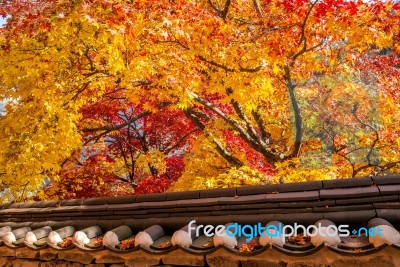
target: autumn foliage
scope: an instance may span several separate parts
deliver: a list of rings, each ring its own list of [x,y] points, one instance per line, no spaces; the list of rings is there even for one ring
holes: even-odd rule
[[[0,99],[6,105],[0,116],[0,187],[6,200],[22,201],[27,199],[74,198],[221,187],[379,175],[400,171],[400,89],[400,4],[392,1],[328,0],[194,0],[181,1],[63,0],[14,1],[2,0],[0,6],[0,15],[8,18],[6,26],[0,32]]]

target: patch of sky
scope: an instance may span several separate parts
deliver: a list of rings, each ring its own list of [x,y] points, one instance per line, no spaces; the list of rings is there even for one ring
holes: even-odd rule
[[[6,23],[8,17],[4,18],[0,16],[0,28],[4,27]]]

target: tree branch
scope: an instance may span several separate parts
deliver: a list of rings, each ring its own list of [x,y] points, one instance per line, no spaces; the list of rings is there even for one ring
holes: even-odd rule
[[[269,140],[271,136],[271,134],[267,132],[265,127],[265,123],[263,120],[261,115],[258,110],[253,110],[252,113],[252,115],[256,122],[261,132],[261,135],[263,139],[266,143],[271,143],[271,140]]]
[[[150,111],[145,111],[123,123],[118,125],[109,125],[101,127],[95,128],[83,128],[82,131],[85,132],[91,132],[104,131],[108,133],[112,131],[118,130],[125,127],[142,118],[153,113]],[[163,102],[158,105],[157,104],[157,108],[162,108],[166,106],[170,105],[170,102]]]
[[[313,2],[307,12],[301,27],[302,31],[301,33],[301,37],[299,41],[299,46],[303,41],[305,45],[306,44],[305,29],[307,21],[310,15],[313,8],[318,2],[318,0],[316,0],[314,3]]]
[[[225,148],[223,146],[219,140],[210,132],[209,131],[205,131],[206,135],[211,138],[212,142],[215,144],[217,152],[231,165],[233,166],[240,167],[244,165],[242,162],[233,155]],[[187,117],[200,129],[204,131],[205,130],[205,126],[198,117],[194,114],[192,109],[188,109],[184,111],[184,112]]]
[[[356,113],[358,109],[358,103],[354,105],[352,112],[352,114],[359,123],[366,127],[372,129],[375,135],[375,139],[373,142],[367,155],[367,160],[368,164],[371,164],[371,159],[372,153],[376,145],[380,138],[379,139],[379,134],[377,130],[373,127],[363,122],[358,118]]]
[[[186,138],[195,132],[201,130],[198,128],[194,128],[196,129],[193,129],[184,135],[173,145],[168,147],[162,151],[165,155],[169,154],[172,150],[179,146]]]
[[[224,12],[218,8],[213,2],[212,0],[208,0],[208,2],[212,8],[214,10],[221,16],[222,16],[222,12]]]
[[[242,139],[251,147],[262,154],[265,158],[273,163],[286,158],[284,154],[277,149],[268,147],[268,146],[264,141],[259,138],[255,138],[244,129],[238,122],[227,115],[208,101],[202,98],[193,92],[192,95],[196,101],[215,113],[219,116],[236,130],[239,134]]]
[[[287,65],[284,67],[285,73],[286,87],[287,87],[289,94],[290,99],[294,114],[295,124],[295,142],[292,153],[291,152],[291,157],[298,157],[299,155],[302,142],[303,134],[303,125],[300,108],[294,91],[296,86],[292,81],[289,67]]]
[[[260,5],[258,0],[253,0],[253,4],[256,10],[257,14],[261,17],[263,16]]]
[[[208,101],[202,98],[198,95],[194,93],[192,93],[192,97],[193,96],[195,100],[215,113],[223,119],[238,131],[241,136],[249,143],[255,144],[255,141],[237,121],[228,116],[223,112]]]
[[[146,116],[151,114],[153,112],[147,111],[145,111],[134,117],[130,119],[125,122],[118,125],[109,125],[96,128],[83,128],[82,131],[85,132],[93,132],[104,131],[108,133],[112,131],[118,130],[125,127],[138,120]]]
[[[232,99],[231,102],[232,106],[233,106],[235,111],[239,117],[239,118],[245,122],[247,129],[250,135],[253,139],[259,141],[257,142],[262,142],[257,132],[252,125],[250,121],[244,112],[242,106],[237,101]]]
[[[227,16],[231,2],[231,0],[226,0],[224,8],[222,15],[223,20],[226,21]]]
[[[208,0],[208,2],[212,8],[212,9],[216,11],[221,18],[225,21],[226,21],[227,16],[231,2],[231,0],[226,0],[223,10],[219,9],[213,2],[212,0]]]
[[[226,66],[211,60],[209,60],[204,57],[200,55],[197,55],[199,59],[216,67],[223,69],[227,72],[234,72],[236,71],[232,68],[230,68]]]

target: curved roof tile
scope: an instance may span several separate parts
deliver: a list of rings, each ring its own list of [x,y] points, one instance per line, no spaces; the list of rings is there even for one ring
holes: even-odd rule
[[[205,255],[221,249],[240,256],[253,256],[270,249],[292,256],[303,256],[315,253],[326,245],[313,245],[309,240],[300,245],[286,242],[283,246],[275,244],[259,245],[258,235],[249,242],[243,237],[236,237],[238,245],[232,248],[225,245],[215,247],[211,238],[204,235],[204,231],[199,231],[200,235],[193,238],[190,246],[171,243],[171,237],[178,231],[188,231],[187,224],[192,220],[196,220],[197,224],[208,224],[217,225],[232,222],[266,225],[270,221],[279,221],[285,224],[297,224],[311,225],[322,219],[330,220],[335,224],[342,223],[367,227],[375,227],[377,223],[390,227],[396,235],[400,235],[393,225],[398,225],[400,218],[400,174],[382,177],[373,177],[328,181],[319,181],[300,183],[178,192],[120,197],[109,197],[28,203],[6,204],[0,207],[0,239],[10,233],[15,237],[11,242],[2,240],[1,244],[16,249],[21,246],[26,246],[32,249],[39,250],[49,246],[57,251],[75,248],[85,251],[96,251],[107,249],[116,253],[133,253],[140,250],[155,255],[167,254],[178,249],[193,255]],[[331,250],[342,255],[361,256],[376,252],[388,245],[400,250],[400,243],[388,244],[388,239],[382,238],[382,245],[374,246],[367,237],[353,235],[349,237],[342,237],[338,246],[326,246]],[[139,232],[151,237],[151,243],[134,242]],[[114,233],[117,239],[110,243],[104,239],[110,232]],[[50,242],[50,235],[57,236],[60,240]],[[24,240],[29,231],[30,240]],[[36,236],[32,242],[32,234]]]

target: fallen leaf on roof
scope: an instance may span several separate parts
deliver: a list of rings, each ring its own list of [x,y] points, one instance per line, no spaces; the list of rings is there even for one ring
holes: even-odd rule
[[[119,246],[120,250],[126,250],[131,248],[135,246],[135,239],[133,238],[129,238],[131,239],[122,240]]]
[[[213,245],[213,241],[211,239],[206,242],[208,243],[203,244],[202,247],[208,247],[212,245]]]
[[[159,245],[161,246],[158,247],[163,248],[167,248],[171,246],[172,246],[171,242],[165,242]]]
[[[301,245],[303,246],[310,242],[311,238],[312,237],[305,235],[302,234],[298,235],[293,235],[287,238],[288,243],[296,245]]]
[[[238,248],[240,252],[243,252],[248,253],[253,252],[253,251],[261,248],[262,247],[259,242],[258,242],[255,240],[251,240],[250,242],[242,244],[239,248]]]
[[[103,238],[101,237],[96,238],[93,242],[92,240],[92,246],[101,246],[103,243]]]
[[[72,237],[68,237],[66,238],[61,242],[58,244],[61,248],[66,248],[72,245],[73,241]]]

